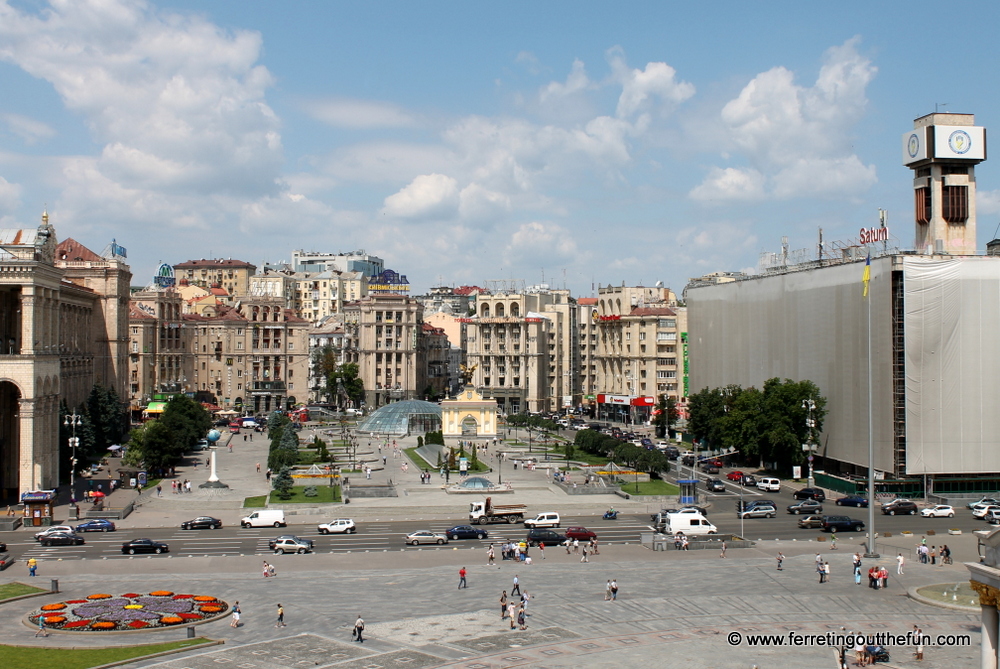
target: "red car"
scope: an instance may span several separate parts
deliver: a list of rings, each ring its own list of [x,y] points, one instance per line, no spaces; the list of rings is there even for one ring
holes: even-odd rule
[[[576,526],[578,527],[567,527],[565,534],[568,539],[577,539],[585,541],[597,537],[596,533],[586,529],[587,528]]]
[[[741,482],[745,474],[741,471],[737,470],[727,474],[727,479],[733,481],[737,482]]]
[[[709,459],[711,460],[706,460],[704,464],[709,464],[718,468],[723,468],[724,464],[721,460],[717,459]]]

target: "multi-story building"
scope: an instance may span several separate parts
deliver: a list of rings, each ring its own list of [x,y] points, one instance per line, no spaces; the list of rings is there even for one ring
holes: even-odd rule
[[[307,272],[297,272],[291,276],[295,283],[293,308],[301,318],[315,323],[332,315],[342,313],[345,302],[357,300],[368,294],[368,279],[359,271],[350,271],[327,270],[319,273]]]
[[[422,326],[421,338],[423,347],[426,352],[427,380],[427,388],[423,395],[423,399],[430,400],[446,396],[453,390],[453,383],[451,363],[453,358],[448,337],[443,329],[424,322]]]
[[[70,238],[58,245],[47,214],[43,214],[41,225],[33,229],[0,229],[0,363],[3,367],[3,379],[0,383],[0,490],[6,503],[14,503],[21,492],[58,487],[60,480],[58,450],[61,401],[74,408],[84,400],[95,383],[105,384],[124,396],[125,357],[128,287],[132,275],[119,246],[100,256]]]
[[[384,260],[375,256],[367,254],[364,250],[338,254],[310,252],[297,250],[292,252],[290,269],[294,272],[304,272],[317,273],[329,271],[350,272],[359,272],[365,277],[381,274],[385,269]]]
[[[342,320],[342,316],[336,317],[330,316],[315,324],[309,332],[309,344],[310,358],[309,377],[310,401],[320,401],[335,402],[338,398],[330,396],[327,390],[327,379],[320,373],[316,360],[316,355],[328,348],[333,355],[336,364],[340,365],[346,362],[345,351],[346,332]]]
[[[130,311],[129,328],[129,397],[133,411],[139,411],[156,393],[175,392],[188,392],[192,389],[194,366],[191,332],[185,328],[184,313],[184,302],[180,294],[172,287],[159,288],[152,286],[145,290],[133,293]]]
[[[475,286],[462,286],[458,287],[440,286],[431,288],[428,294],[414,297],[424,305],[425,313],[432,313],[445,310],[447,307],[447,312],[459,317],[475,314],[476,299],[477,295],[489,293],[486,289]]]
[[[249,278],[249,294],[253,297],[279,297],[285,300],[287,306],[292,307],[295,301],[296,282],[290,271],[279,271],[266,267]]]
[[[596,416],[596,402],[598,393],[602,391],[598,384],[597,358],[598,350],[598,299],[593,297],[577,298],[579,350],[578,383],[581,395],[581,401],[580,406],[591,414]]]
[[[423,306],[408,296],[387,294],[383,295],[371,295],[344,305],[346,356],[347,360],[358,364],[360,377],[364,383],[367,407],[375,408],[399,399],[421,399],[427,387],[427,353],[423,339]]]
[[[228,295],[238,299],[250,295],[249,283],[256,270],[256,266],[244,261],[231,259],[201,259],[187,261],[173,266],[175,276],[178,281],[185,280],[189,284],[209,288],[216,284],[226,291]]]

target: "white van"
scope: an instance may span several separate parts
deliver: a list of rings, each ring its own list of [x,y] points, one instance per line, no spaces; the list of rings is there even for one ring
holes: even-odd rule
[[[668,514],[663,531],[666,534],[675,534],[680,531],[686,535],[700,535],[715,534],[718,532],[717,527],[712,524],[701,514],[681,513],[683,514]]]
[[[780,492],[780,480],[776,478],[766,478],[760,478],[757,484],[758,489],[767,492]]]
[[[523,524],[529,528],[554,527],[558,528],[560,524],[560,515],[555,512],[545,512],[537,515],[535,518],[524,520]]]
[[[280,510],[263,509],[254,512],[248,516],[241,519],[240,523],[242,527],[264,527],[269,526],[278,527],[282,527],[286,526],[284,511]]]

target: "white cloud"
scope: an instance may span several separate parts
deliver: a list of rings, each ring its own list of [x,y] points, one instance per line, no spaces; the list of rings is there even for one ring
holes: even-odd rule
[[[764,184],[765,180],[762,174],[756,170],[743,168],[722,168],[714,167],[702,183],[691,190],[690,197],[701,201],[752,200],[764,198]]]
[[[572,259],[577,259],[578,249],[572,233],[562,226],[549,222],[536,222],[521,224],[511,236],[510,241],[505,250],[505,263],[530,267],[535,266],[539,267]]]
[[[314,118],[335,127],[359,129],[409,127],[415,125],[415,119],[396,105],[362,100],[334,99],[312,101],[304,104],[305,111]]]
[[[489,190],[476,183],[472,183],[462,189],[460,195],[459,214],[463,219],[468,220],[486,221],[495,220],[511,211],[511,201],[509,196],[503,193]]]
[[[652,98],[656,98],[672,107],[689,99],[695,94],[695,87],[688,82],[676,81],[676,69],[663,62],[648,62],[644,70],[627,68],[623,54],[619,48],[609,50],[609,57],[616,79],[622,84],[622,91],[618,103],[616,113],[619,118],[629,117],[639,111],[650,107]]]
[[[9,182],[0,175],[0,214],[4,214],[15,211],[20,205],[21,187],[19,184]]]
[[[397,193],[385,198],[383,212],[387,215],[404,218],[425,218],[432,217],[445,218],[454,215],[459,203],[457,182],[454,178],[440,174],[431,174],[417,176],[412,182]]]
[[[580,59],[575,59],[570,72],[565,83],[551,82],[540,91],[540,99],[544,103],[550,98],[554,97],[559,98],[568,97],[586,90],[591,87],[591,82],[586,72],[584,63]]]
[[[976,194],[976,207],[977,215],[995,215],[1000,213],[1000,190],[981,190],[977,189]]]
[[[720,115],[734,152],[743,156],[765,179],[764,190],[769,197],[784,198],[811,195],[854,196],[872,186],[877,180],[874,166],[865,164],[852,152],[853,129],[863,116],[867,105],[866,89],[878,70],[857,52],[858,38],[854,38],[828,50],[815,84],[808,88],[797,85],[792,72],[782,67],[776,67],[757,76],[746,85],[737,97],[726,104]],[[719,171],[714,167],[703,184],[691,191],[692,197],[712,190],[712,184],[719,181]],[[748,189],[747,197],[760,197],[760,190]]]
[[[17,114],[9,113],[0,115],[0,119],[4,122],[11,133],[21,138],[26,144],[31,145],[36,143],[40,140],[49,139],[55,135],[55,131],[51,127],[44,123],[32,118]]]

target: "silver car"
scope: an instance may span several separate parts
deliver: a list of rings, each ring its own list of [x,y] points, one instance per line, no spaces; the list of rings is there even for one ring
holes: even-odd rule
[[[422,530],[406,535],[405,540],[406,544],[410,545],[429,544],[437,544],[439,545],[448,543],[448,537],[440,533],[435,533],[429,530]]]

